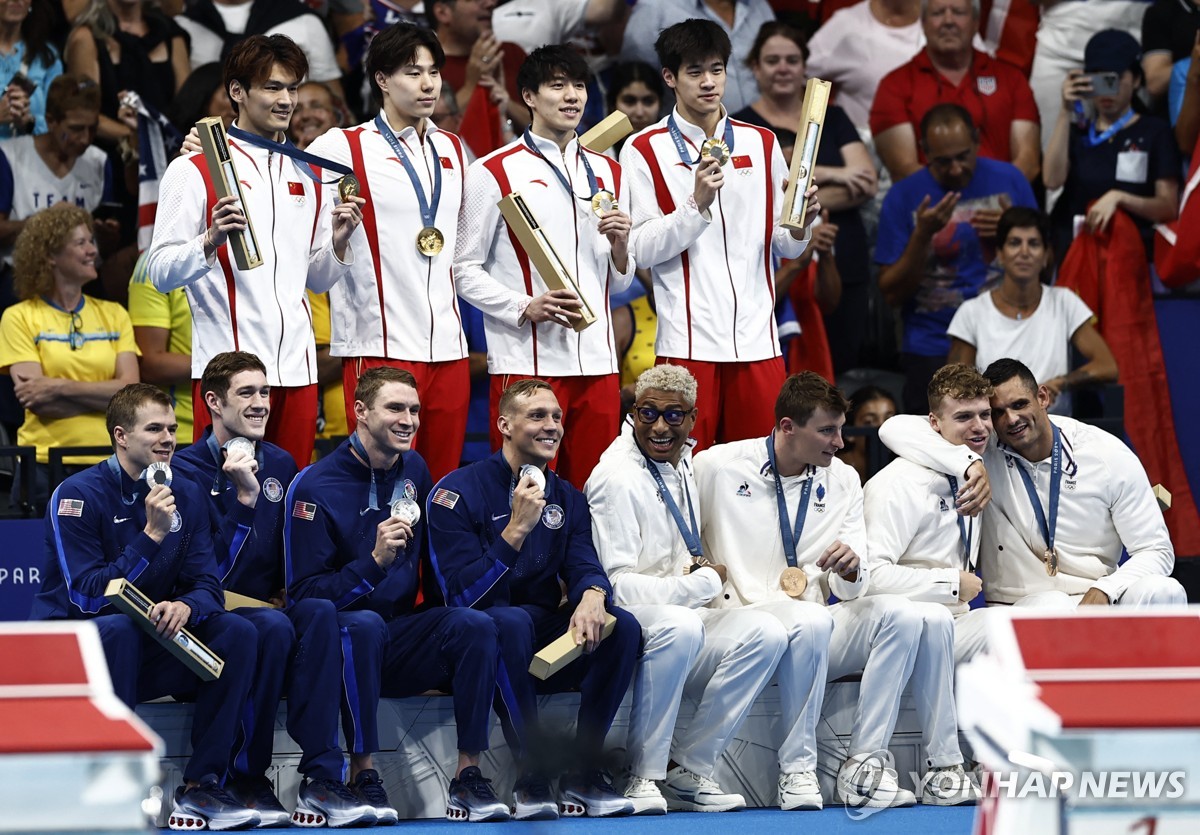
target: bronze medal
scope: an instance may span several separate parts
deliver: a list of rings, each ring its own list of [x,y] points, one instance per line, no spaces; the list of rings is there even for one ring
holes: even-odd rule
[[[441,231],[435,227],[431,226],[424,226],[417,235],[416,241],[417,249],[424,255],[431,257],[438,255],[443,249],[445,245],[445,240]]]
[[[710,138],[705,140],[701,147],[701,156],[707,156],[716,159],[719,165],[724,166],[728,161],[730,157],[730,150],[727,144],[722,139],[716,138]]]
[[[358,196],[360,192],[360,184],[357,178],[352,174],[347,174],[340,179],[338,183],[338,191],[339,197],[342,202],[346,202],[350,196]]]
[[[591,203],[593,210],[597,217],[602,217],[606,213],[617,209],[618,208],[615,196],[611,193],[605,190],[599,190],[591,197]]]
[[[801,568],[793,566],[789,566],[780,574],[780,587],[791,598],[798,599],[802,597],[807,587],[807,576]]]
[[[1055,548],[1050,548],[1045,551],[1044,556],[1046,572],[1051,577],[1055,577],[1058,572],[1058,556]]]

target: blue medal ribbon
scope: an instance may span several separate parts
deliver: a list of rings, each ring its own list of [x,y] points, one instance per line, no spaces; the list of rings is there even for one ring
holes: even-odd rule
[[[689,166],[695,165],[701,161],[702,155],[698,154],[695,160],[692,160],[688,151],[686,142],[678,126],[673,113],[668,116],[668,130],[682,162]],[[731,120],[726,115],[723,140],[729,151],[732,158],[734,148],[734,138]]]
[[[797,550],[804,527],[812,485],[816,475],[815,468],[810,467],[810,477],[804,482],[794,523],[794,529],[789,527],[785,496],[782,481],[777,469],[775,453],[773,444],[774,432],[766,438],[766,444],[769,464],[772,472],[776,492],[778,511],[778,520],[786,559],[790,567],[797,567]]]
[[[671,515],[685,543],[690,555],[697,561],[702,558],[703,554],[698,525],[694,510],[694,505],[686,486],[686,480],[683,481],[683,492],[688,505],[690,521],[690,528],[685,521],[681,511],[668,488],[656,462],[638,445],[639,450],[645,457],[647,468],[656,482],[659,492]]]
[[[581,197],[575,194],[569,181],[566,177],[544,154],[537,146],[529,128],[526,128],[523,135],[523,143],[549,166],[569,195],[579,200],[589,200],[600,191],[597,179],[585,153],[577,148],[577,157],[583,166],[589,183],[590,193],[587,197]]]
[[[1135,114],[1131,107],[1115,122],[1108,128],[1101,133],[1097,134],[1094,121],[1090,122],[1088,126],[1088,133],[1086,141],[1090,148],[1103,144],[1129,124]]]
[[[356,432],[352,432],[349,437],[349,442],[352,448],[360,457],[369,469],[371,477],[369,492],[369,502],[368,507],[360,511],[360,517],[373,510],[379,510],[377,494],[377,488],[375,470],[371,464],[369,456]],[[389,505],[403,497],[403,481],[400,477],[400,472],[397,472]],[[398,457],[395,469],[400,463],[402,457]]]
[[[347,166],[301,150],[287,140],[280,143],[243,130],[231,124],[227,131],[228,136],[258,147],[284,155],[294,160],[330,170],[344,176],[353,174],[353,170]],[[316,173],[306,165],[299,165],[298,168],[313,181],[320,184],[336,183],[336,180],[323,181],[319,179]]]
[[[973,523],[972,518],[968,524],[967,520],[952,507],[952,511],[956,514],[960,537],[960,541],[963,547],[963,563],[965,570],[970,571],[971,546]],[[952,503],[956,498],[958,490],[958,483],[955,476],[947,474],[947,478],[950,487]]]
[[[441,160],[430,140],[430,146],[434,152],[435,161],[433,167],[431,196],[427,199],[416,169],[403,146],[380,112],[375,119],[375,124],[381,135],[388,143],[406,171],[415,192],[423,225],[427,228],[435,228],[436,215],[440,204],[442,185]]]
[[[1052,423],[1053,445],[1051,455],[1049,505],[1048,514],[1044,511],[1030,475],[1019,463],[1015,467],[1019,473],[1032,506],[1040,529],[1049,552],[1054,552],[1055,546],[1056,521],[1059,502],[1063,452],[1060,429]]]

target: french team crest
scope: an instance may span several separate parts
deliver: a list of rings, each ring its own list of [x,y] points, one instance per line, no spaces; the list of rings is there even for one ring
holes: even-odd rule
[[[278,479],[270,476],[263,484],[263,493],[268,500],[273,503],[277,503],[282,499],[284,492],[282,485]]]
[[[561,528],[565,520],[565,514],[561,506],[554,504],[548,504],[543,511],[542,521],[548,529],[557,529]]]
[[[995,76],[979,76],[977,79],[977,87],[978,91],[981,95],[990,96],[996,92],[997,88],[997,80]]]

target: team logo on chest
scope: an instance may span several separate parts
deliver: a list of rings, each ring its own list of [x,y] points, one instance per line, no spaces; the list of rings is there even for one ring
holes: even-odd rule
[[[1071,491],[1076,490],[1077,486],[1077,480],[1070,476],[1065,476],[1063,482],[1063,486],[1066,490]]]
[[[180,513],[177,509],[172,512],[170,531],[172,533],[180,531],[182,528],[182,518]]]
[[[561,506],[554,504],[549,504],[544,509],[542,516],[542,522],[548,528],[553,529],[557,529],[561,528],[565,520],[565,514]]]
[[[980,94],[986,96],[991,96],[997,91],[997,80],[995,76],[981,76],[977,78],[977,89]]]
[[[299,182],[289,181],[287,184],[289,194],[296,205],[301,206],[305,205],[306,199],[303,184]]]
[[[283,487],[277,478],[269,477],[263,484],[263,493],[268,500],[274,503],[278,502],[282,499],[284,492]]]
[[[404,480],[403,494],[405,498],[416,501],[417,491],[414,482],[408,478]]]
[[[940,512],[948,512],[949,508],[946,500],[942,497],[938,497],[939,507]]]
[[[812,506],[815,512],[822,513],[825,511],[826,507],[824,500],[826,493],[825,485],[817,485],[815,491],[816,500]]]
[[[751,497],[751,490],[747,482],[743,481],[737,489],[736,491],[736,495],[742,497]]]

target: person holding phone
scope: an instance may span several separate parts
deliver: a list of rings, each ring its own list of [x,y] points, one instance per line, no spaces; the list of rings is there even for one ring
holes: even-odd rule
[[[1094,34],[1085,48],[1083,69],[1070,70],[1062,85],[1063,104],[1045,153],[1043,168],[1046,189],[1065,188],[1054,214],[1054,248],[1060,260],[1065,254],[1079,225],[1095,232],[1106,231],[1117,209],[1126,210],[1138,225],[1149,252],[1155,223],[1173,220],[1177,215],[1180,161],[1170,126],[1162,119],[1139,112],[1141,105],[1134,95],[1144,82],[1140,44],[1127,32],[1111,29]]]
[[[41,134],[47,131],[45,113],[47,92],[51,81],[64,71],[58,51],[50,41],[52,31],[51,4],[24,0],[9,0],[0,6],[0,138],[8,138],[28,133]]]

